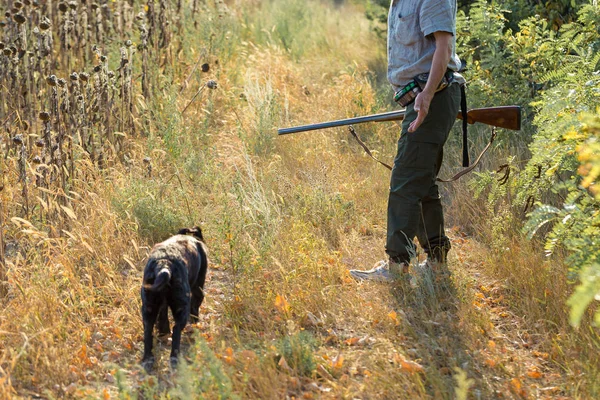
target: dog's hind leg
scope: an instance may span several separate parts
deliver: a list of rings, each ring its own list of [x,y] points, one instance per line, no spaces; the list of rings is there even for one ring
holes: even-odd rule
[[[204,291],[200,288],[193,288],[190,309],[190,319],[191,323],[199,323],[199,308],[203,301],[204,297]]]
[[[154,365],[155,360],[152,352],[153,344],[153,330],[156,320],[158,313],[158,309],[154,307],[153,308],[147,307],[143,307],[142,311],[144,330],[144,353],[142,361],[142,365],[147,371],[151,371]]]
[[[158,315],[158,331],[160,336],[163,336],[171,334],[170,330],[168,318],[168,307],[166,301],[161,305]]]
[[[189,302],[182,307],[180,307],[176,310],[172,309],[175,322],[173,327],[172,342],[172,347],[170,357],[170,362],[172,367],[176,367],[178,360],[179,353],[180,349],[181,338],[181,334],[187,323],[189,316]]]

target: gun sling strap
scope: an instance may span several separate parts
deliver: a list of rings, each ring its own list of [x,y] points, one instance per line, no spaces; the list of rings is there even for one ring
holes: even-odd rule
[[[468,139],[467,135],[468,125],[467,110],[467,106],[465,84],[460,84],[461,96],[461,105],[462,123],[463,159],[463,167],[469,167]]]
[[[492,129],[492,134],[489,143],[478,157],[473,165],[469,166],[468,137],[467,133],[468,129],[467,103],[466,96],[465,84],[460,84],[461,98],[462,130],[462,165],[465,169],[448,179],[435,178],[440,182],[450,182],[455,181],[475,168],[479,163],[484,155],[491,146],[496,136],[495,128]],[[413,102],[418,94],[426,83],[429,74],[422,74],[417,77],[408,85],[400,91],[396,93],[394,100],[404,106]],[[371,158],[390,170],[392,170],[391,166],[381,161],[375,157],[366,145],[358,136],[353,127],[349,125],[349,131],[359,144]],[[453,80],[454,74],[449,70],[439,87],[437,91],[444,90]]]
[[[495,139],[496,135],[496,130],[493,126],[490,140],[486,146],[479,155],[473,164],[467,167],[460,171],[449,179],[436,178],[436,181],[445,183],[452,182],[457,180],[461,177],[470,172],[479,164],[482,159],[484,155],[489,149],[493,143]],[[388,164],[381,161],[374,156],[370,150],[366,145],[358,136],[353,126],[351,124],[348,128],[351,134],[356,140],[359,144],[371,158],[385,167],[391,171],[392,167]],[[466,121],[465,113],[463,113],[463,121]],[[465,141],[463,143],[463,162],[464,160],[464,145]],[[465,140],[465,136],[463,134],[463,140]],[[467,166],[468,164],[468,154],[467,156]]]

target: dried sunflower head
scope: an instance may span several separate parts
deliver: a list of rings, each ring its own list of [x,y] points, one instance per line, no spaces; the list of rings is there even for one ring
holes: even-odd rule
[[[27,20],[25,16],[19,13],[13,15],[13,19],[16,23],[20,25],[26,22]]]
[[[40,22],[39,26],[42,31],[46,31],[47,30],[51,27],[51,23],[49,19],[47,17],[43,17],[42,21]]]
[[[50,120],[50,114],[48,112],[44,111],[43,111],[39,113],[39,118],[43,121],[45,122]]]
[[[12,139],[13,143],[18,144],[18,145],[23,144],[23,135],[21,134],[16,134]]]
[[[55,75],[51,75],[46,78],[46,83],[51,86],[56,86],[58,81],[57,77]]]

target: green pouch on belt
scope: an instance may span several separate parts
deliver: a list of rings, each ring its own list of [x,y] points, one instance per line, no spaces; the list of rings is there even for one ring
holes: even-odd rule
[[[430,73],[422,73],[413,78],[413,80],[395,93],[394,100],[404,107],[405,107],[412,103],[420,92],[422,92],[425,87]],[[454,74],[452,71],[448,71],[443,77],[436,91],[436,93],[446,88],[454,79]]]

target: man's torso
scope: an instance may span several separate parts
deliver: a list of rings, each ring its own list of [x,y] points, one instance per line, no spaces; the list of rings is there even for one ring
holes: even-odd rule
[[[388,17],[388,79],[395,91],[410,82],[416,75],[430,71],[434,52],[436,47],[433,32],[440,31],[450,32],[454,37],[456,33],[456,0],[392,0]],[[455,52],[455,38],[453,41],[452,56],[448,66],[450,70],[458,71],[460,67],[460,60]]]

